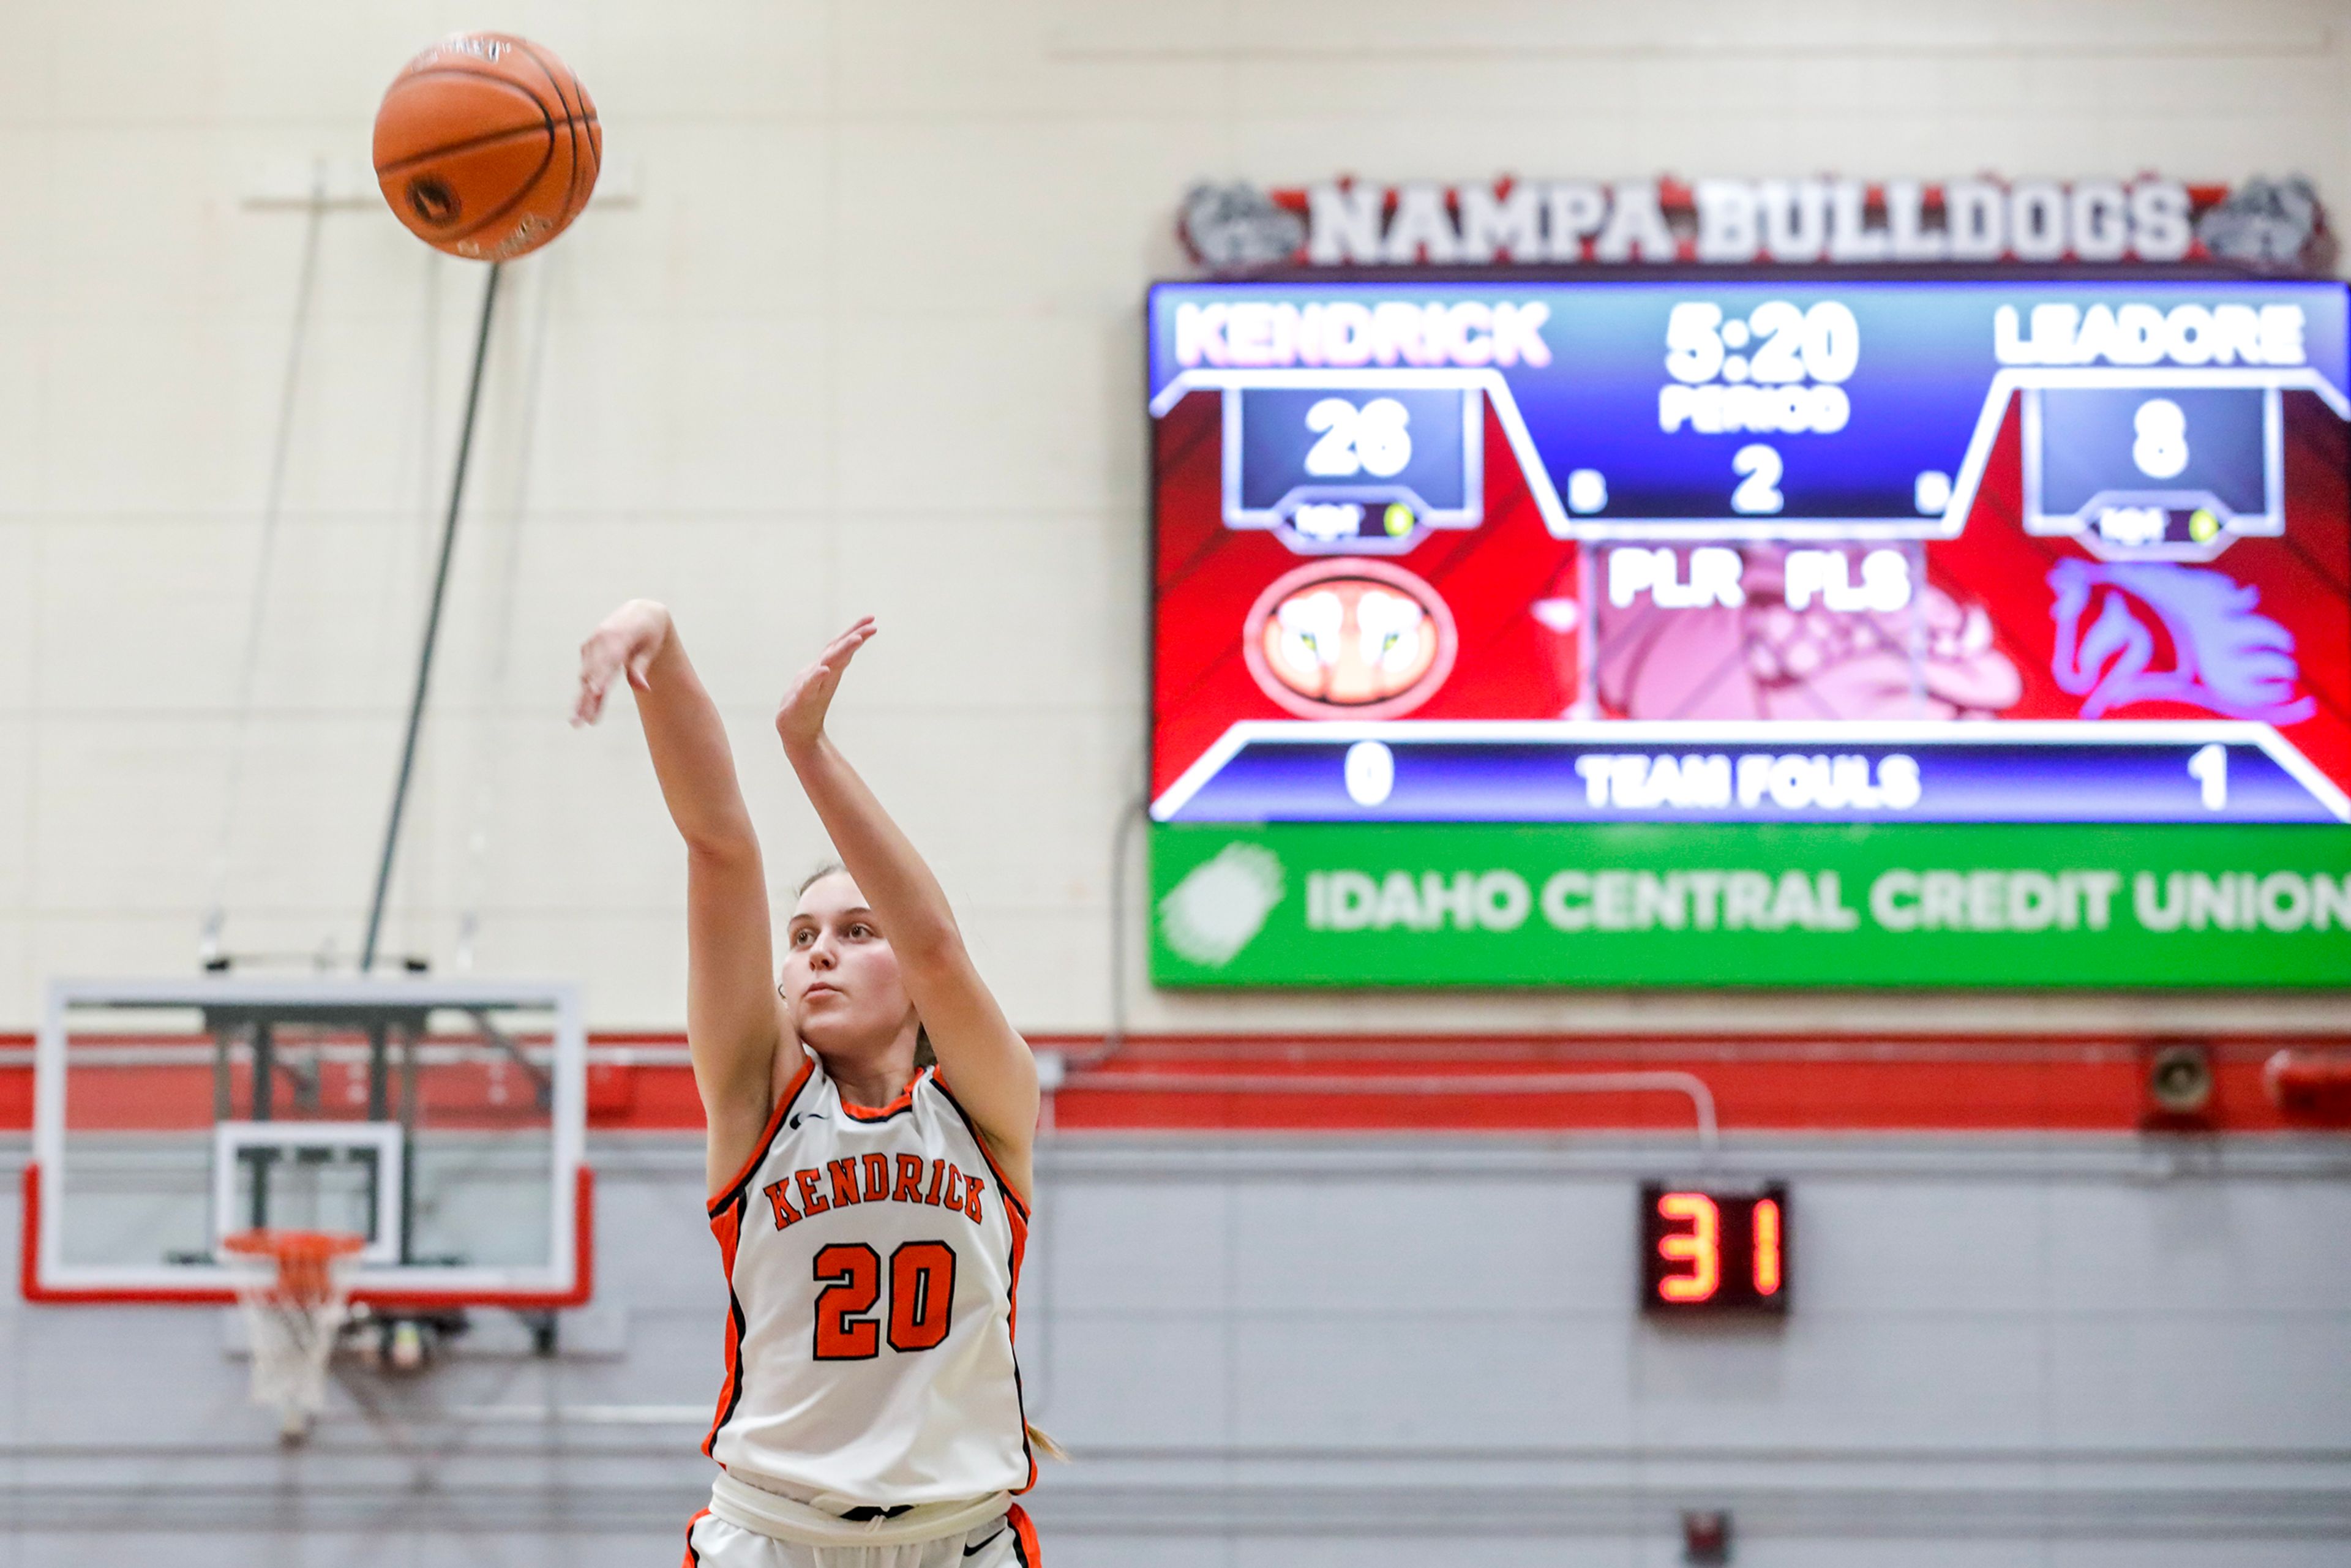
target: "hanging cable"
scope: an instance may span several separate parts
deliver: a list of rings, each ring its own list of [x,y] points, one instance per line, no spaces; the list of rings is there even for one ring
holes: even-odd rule
[[[209,897],[200,930],[199,959],[208,968],[221,960],[226,892],[249,727],[258,675],[262,634],[290,451],[298,382],[307,340],[323,221],[327,209],[325,162],[314,163],[289,343],[281,380],[281,393],[262,517],[229,753],[220,831],[211,869]]]
[[[1127,950],[1128,876],[1132,852],[1128,844],[1134,831],[1148,821],[1149,799],[1146,793],[1125,803],[1114,821],[1109,870],[1109,1021],[1102,1046],[1096,1051],[1070,1063],[1073,1066],[1090,1066],[1116,1055],[1123,1048],[1128,1022]],[[1148,942],[1149,900],[1147,888],[1144,903],[1145,932]]]
[[[485,282],[472,368],[415,678],[382,848],[358,964],[358,971],[363,977],[371,972],[376,956],[427,699],[467,471],[479,410],[481,390],[503,263],[492,262]]]
[[[507,684],[519,582],[519,556],[549,334],[549,321],[560,252],[540,259],[534,270],[537,289],[519,405],[518,434],[514,460],[514,483],[506,519],[505,549],[495,570],[492,591],[486,596],[488,643],[485,664],[486,712],[477,715],[471,758],[473,818],[467,832],[466,863],[453,968],[457,974],[471,971],[487,885],[487,855],[496,797],[494,783],[498,771],[491,763]]]

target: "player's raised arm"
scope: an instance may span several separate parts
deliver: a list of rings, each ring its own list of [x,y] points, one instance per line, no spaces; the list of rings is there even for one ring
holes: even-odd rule
[[[928,1034],[945,1081],[971,1116],[1025,1202],[1031,1189],[1032,1147],[1040,1099],[1036,1062],[1027,1044],[1009,1023],[971,960],[943,890],[921,856],[825,732],[824,718],[841,675],[858,649],[875,633],[869,616],[835,639],[813,665],[800,674],[779,706],[775,721],[787,755],[841,858],[871,908],[896,956],[904,987]]]
[[[754,1151],[772,1105],[771,1068],[782,1033],[774,989],[769,913],[759,846],[739,787],[721,717],[685,654],[664,606],[636,599],[613,611],[583,643],[574,724],[595,723],[611,684],[624,677],[636,693],[636,706],[664,800],[687,848],[689,964],[687,1010],[690,1055],[708,1127],[706,1158],[711,1189],[725,1184]]]

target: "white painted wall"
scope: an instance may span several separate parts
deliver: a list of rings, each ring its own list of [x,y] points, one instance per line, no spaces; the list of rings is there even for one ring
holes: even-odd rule
[[[1110,1011],[1109,870],[1113,823],[1140,782],[1144,485],[1138,301],[1146,280],[1180,270],[1173,208],[1193,179],[1848,172],[1857,175],[2308,172],[2338,203],[2351,191],[2351,11],[2334,0],[2012,0],[1961,5],[1309,0],[578,0],[574,3],[12,0],[0,73],[0,1025],[29,1023],[45,976],[187,970],[226,836],[227,945],[240,953],[355,949],[397,750],[480,269],[433,256],[372,205],[328,216],[250,703],[239,693],[305,220],[246,203],[260,165],[360,160],[380,88],[419,43],[455,26],[507,25],[554,46],[592,88],[627,204],[606,204],[511,276],[390,945],[453,968],[468,943],[476,969],[581,977],[598,1022],[674,1025],[682,1014],[681,866],[629,723],[575,736],[562,723],[574,644],[622,597],[665,597],[728,714],[779,887],[823,853],[764,727],[768,701],[827,632],[864,611],[883,621],[841,706],[842,739],[937,862],[1014,1017],[1034,1029],[1099,1029]],[[1638,998],[1155,998],[1136,980],[1136,1027],[1722,1022],[1724,1006]],[[2145,1003],[1941,1003],[1941,1025],[2130,1024]],[[1740,1002],[1742,1025],[1919,1019],[1915,1003]],[[2162,1003],[2166,1020],[2315,1017],[2300,1003]]]

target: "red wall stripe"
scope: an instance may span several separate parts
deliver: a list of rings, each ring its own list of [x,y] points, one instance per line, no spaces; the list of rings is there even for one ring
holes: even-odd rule
[[[1674,1071],[1694,1074],[1710,1089],[1725,1132],[1963,1131],[2127,1132],[2166,1124],[2250,1133],[2351,1127],[2351,1087],[2280,1106],[2263,1082],[2263,1066],[2283,1048],[2307,1061],[2351,1064],[2351,1039],[2208,1038],[2216,1079],[2212,1100],[2199,1121],[2175,1124],[2155,1113],[2143,1089],[2155,1040],[2120,1037],[1843,1036],[1684,1038],[1517,1036],[1130,1036],[1115,1058],[1086,1067],[1102,1048],[1100,1036],[1037,1036],[1036,1046],[1066,1053],[1074,1075],[1052,1104],[1061,1131],[1443,1132],[1669,1131],[1692,1125],[1688,1100],[1670,1093],[1544,1093],[1513,1086],[1531,1073]],[[591,1036],[590,1126],[603,1132],[692,1132],[702,1114],[680,1035],[612,1031]],[[1374,1089],[1383,1078],[1462,1080],[1461,1092],[1324,1095],[1165,1087],[1167,1081],[1238,1075],[1343,1077]],[[30,1065],[0,1064],[0,1133],[27,1130],[33,1105]],[[678,1061],[630,1063],[618,1058],[648,1049]],[[0,1051],[30,1047],[29,1035],[0,1035]],[[1150,1088],[1120,1083],[1143,1073],[1155,1080]]]

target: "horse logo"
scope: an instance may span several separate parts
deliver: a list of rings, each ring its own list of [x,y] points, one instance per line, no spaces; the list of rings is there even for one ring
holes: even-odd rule
[[[2049,572],[2056,634],[2051,673],[2061,689],[2083,698],[2081,716],[2091,719],[2125,704],[2154,700],[2186,703],[2234,717],[2282,724],[2298,723],[2315,713],[2313,698],[2294,695],[2299,674],[2292,632],[2255,610],[2259,591],[2213,570],[2160,562],[2096,563],[2068,558]]]

